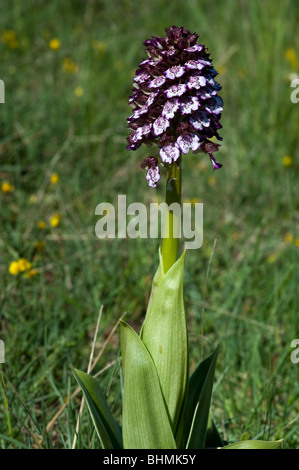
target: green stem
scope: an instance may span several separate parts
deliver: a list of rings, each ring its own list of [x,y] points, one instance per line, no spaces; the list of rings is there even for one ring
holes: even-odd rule
[[[164,231],[162,243],[162,255],[164,275],[178,259],[178,253],[181,219],[181,158],[177,162],[173,162],[168,166],[167,171],[166,198],[166,204],[170,210],[166,211],[165,214]],[[176,202],[175,206],[170,206]]]

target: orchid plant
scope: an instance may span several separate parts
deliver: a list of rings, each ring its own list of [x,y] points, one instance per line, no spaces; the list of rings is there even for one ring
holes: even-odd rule
[[[100,386],[94,378],[84,372],[74,369],[75,378],[81,387],[103,449],[196,449],[213,448],[279,448],[282,442],[244,441],[233,443],[224,443],[214,424],[210,407],[218,348],[201,362],[190,377],[189,373],[188,350],[188,336],[183,294],[183,277],[185,253],[179,254],[178,228],[180,221],[175,211],[167,210],[164,226],[166,230],[159,253],[159,266],[153,279],[151,293],[144,322],[138,335],[127,322],[121,321],[121,344],[122,368],[124,381],[122,419],[121,426],[113,416]],[[147,170],[146,179],[150,188],[155,188],[161,177],[159,167],[165,167],[167,172],[166,191],[166,203],[169,208],[174,203],[181,205],[182,161],[191,150],[195,153],[201,152],[209,155],[214,171],[222,166],[213,156],[220,146],[210,139],[222,140],[217,131],[221,128],[220,120],[223,109],[223,102],[218,93],[221,87],[215,79],[217,74],[206,47],[197,43],[198,35],[179,27],[172,26],[166,30],[166,37],[153,37],[144,43],[148,57],[140,63],[135,75],[133,90],[129,100],[134,112],[128,119],[128,126],[131,130],[128,140],[127,150],[136,150],[144,143],[150,146],[157,144],[160,158],[150,155],[139,166]]]

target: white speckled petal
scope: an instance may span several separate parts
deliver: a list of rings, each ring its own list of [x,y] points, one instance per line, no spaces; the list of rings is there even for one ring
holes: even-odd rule
[[[198,136],[196,134],[192,133],[188,133],[180,136],[178,138],[176,143],[178,144],[183,154],[188,154],[190,150],[190,149],[194,151],[198,149],[200,145],[200,141]]]
[[[165,163],[171,163],[172,161],[176,161],[180,156],[180,150],[178,145],[176,144],[171,143],[166,145],[160,149],[160,154],[161,160]]]
[[[150,187],[155,188],[157,183],[160,179],[160,171],[158,166],[150,168],[149,168],[146,175],[146,180],[147,180]]]
[[[204,68],[205,66],[205,65],[198,61],[194,60],[189,60],[183,65],[189,69],[200,70]]]
[[[218,96],[211,98],[210,101],[205,106],[206,111],[210,113],[216,114],[216,115],[221,113],[223,110],[223,103],[222,99]]]
[[[185,49],[185,51],[190,52],[198,52],[202,50],[203,48],[203,46],[198,44],[196,44],[194,45],[189,47]]]
[[[173,79],[181,77],[185,72],[185,68],[182,66],[174,66],[166,70],[165,74],[166,78],[170,79],[174,80]]]
[[[186,84],[176,84],[178,85],[173,85],[165,91],[167,97],[170,98],[183,95],[186,92],[187,88]]]
[[[143,73],[139,74],[134,77],[134,81],[139,84],[142,84],[143,83],[150,78],[150,75],[147,73]]]
[[[180,106],[179,101],[177,98],[173,98],[173,99],[168,100],[165,104],[163,108],[162,115],[163,116],[168,119],[173,119],[176,112],[179,108]]]
[[[169,120],[162,116],[160,116],[154,121],[153,126],[154,134],[157,136],[163,133],[167,128],[170,125]]]
[[[208,127],[210,124],[210,120],[207,115],[204,111],[198,111],[191,116],[189,120],[193,126],[196,130],[202,130],[203,128],[204,127]]]
[[[182,115],[186,114],[190,114],[193,112],[191,111],[196,111],[199,107],[199,101],[197,97],[192,96],[188,96],[181,99],[180,104],[180,111]]]
[[[207,81],[205,77],[200,75],[193,75],[188,78],[188,82],[187,85],[189,89],[196,88],[194,89],[199,89],[205,86]]]
[[[148,88],[157,88],[164,84],[166,80],[165,76],[161,76],[157,77],[150,82],[148,86],[150,87]]]
[[[143,114],[144,114],[148,111],[148,107],[146,105],[142,107],[134,110],[132,116],[133,119],[137,119],[138,118]]]

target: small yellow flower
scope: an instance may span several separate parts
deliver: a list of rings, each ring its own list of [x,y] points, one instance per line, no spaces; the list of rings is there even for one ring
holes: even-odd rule
[[[268,256],[267,261],[270,265],[271,264],[275,262],[276,260],[276,254],[274,253],[272,253]]]
[[[10,263],[9,268],[9,273],[13,275],[17,275],[19,272],[19,265],[17,261],[14,261]]]
[[[284,156],[282,160],[283,165],[286,167],[290,167],[292,165],[293,161],[292,157],[290,156]]]
[[[38,270],[33,268],[34,269],[30,269],[27,273],[26,271],[26,276],[27,278],[31,278],[38,274]]]
[[[10,182],[4,181],[1,186],[1,189],[3,193],[9,193],[13,192],[15,188],[14,187],[14,186],[9,183]]]
[[[20,258],[18,262],[18,267],[21,272],[29,270],[31,267],[31,263],[25,258]]]
[[[285,243],[291,243],[293,240],[293,235],[290,233],[286,233],[284,239]]]
[[[56,184],[58,183],[59,179],[59,175],[57,173],[53,173],[50,177],[50,180],[51,184],[55,185]]]
[[[19,42],[16,35],[15,31],[11,30],[5,30],[2,34],[2,42],[8,46],[9,47],[13,49],[17,48],[19,46]]]
[[[296,247],[299,247],[299,238],[296,238],[295,243],[294,243]]]
[[[19,41],[16,39],[12,40],[11,40],[8,44],[11,49],[15,49],[19,47]]]
[[[9,43],[11,41],[16,39],[16,35],[15,31],[11,30],[5,30],[2,34],[2,42],[5,43]]]
[[[75,96],[79,98],[83,96],[84,92],[83,88],[80,86],[79,86],[75,88],[74,91]]]
[[[50,49],[54,50],[58,50],[59,49],[61,45],[60,41],[56,38],[54,38],[50,40],[49,45]]]
[[[73,60],[69,58],[65,58],[63,62],[63,70],[68,73],[75,73],[77,72],[79,68],[78,64],[73,61]]]
[[[50,224],[52,227],[56,227],[58,226],[60,222],[61,216],[60,214],[57,214],[53,215],[50,219]]]
[[[296,69],[298,63],[297,56],[296,52],[294,48],[288,48],[285,52],[285,56],[288,61],[290,64],[292,69]]]
[[[102,55],[103,54],[106,52],[107,47],[107,43],[103,41],[102,41],[97,40],[93,42],[93,46],[95,50],[99,51]]]
[[[38,222],[38,227],[40,230],[44,230],[45,229],[47,225],[45,221],[41,220]]]

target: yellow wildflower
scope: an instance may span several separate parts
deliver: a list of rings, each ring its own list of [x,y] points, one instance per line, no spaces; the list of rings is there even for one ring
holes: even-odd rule
[[[79,86],[75,88],[74,92],[75,96],[79,98],[83,96],[84,92],[83,88],[80,86]]]
[[[276,254],[274,253],[272,253],[268,256],[267,261],[270,265],[271,264],[275,262],[276,260]]]
[[[293,235],[290,233],[286,233],[284,239],[285,243],[291,243],[293,240]]]
[[[52,227],[56,227],[58,226],[60,222],[61,216],[60,214],[57,214],[53,215],[50,219],[50,224]]]
[[[38,274],[38,270],[33,268],[34,269],[30,269],[27,273],[26,271],[26,277],[29,278],[33,277]]]
[[[44,230],[45,229],[47,225],[45,221],[41,220],[38,222],[38,227],[40,230]]]
[[[68,73],[75,73],[77,72],[79,68],[78,64],[73,61],[73,60],[69,58],[65,58],[63,62],[63,70]]]
[[[292,157],[290,156],[284,156],[282,160],[283,165],[286,167],[290,167],[292,165],[293,161]]]
[[[54,38],[50,40],[49,45],[50,49],[54,50],[58,50],[59,49],[61,44],[59,40],[56,38]]]
[[[13,192],[15,188],[14,187],[14,186],[9,183],[10,182],[4,181],[1,186],[1,189],[3,193],[9,193]]]
[[[15,31],[11,30],[5,30],[2,34],[2,42],[7,45],[11,48],[14,49],[18,47],[19,46],[19,42],[16,35]]]
[[[31,267],[31,263],[25,258],[20,258],[18,262],[18,267],[21,272],[29,270]]]
[[[93,46],[95,50],[99,51],[102,55],[103,54],[106,52],[107,47],[107,43],[103,41],[102,41],[97,40],[93,42]]]
[[[57,173],[53,173],[50,177],[50,180],[51,184],[55,185],[56,184],[58,183],[59,179],[59,175]]]
[[[295,242],[295,246],[298,247],[299,247],[299,238],[296,238]]]
[[[296,69],[298,63],[297,56],[296,52],[294,48],[288,48],[285,52],[285,56],[288,61],[290,64],[292,69]]]
[[[16,35],[15,31],[11,30],[5,30],[2,34],[2,41],[3,43],[7,43],[11,41],[12,40],[16,39]]]
[[[17,275],[19,272],[19,265],[17,261],[14,261],[10,263],[9,268],[9,273],[13,275]]]

